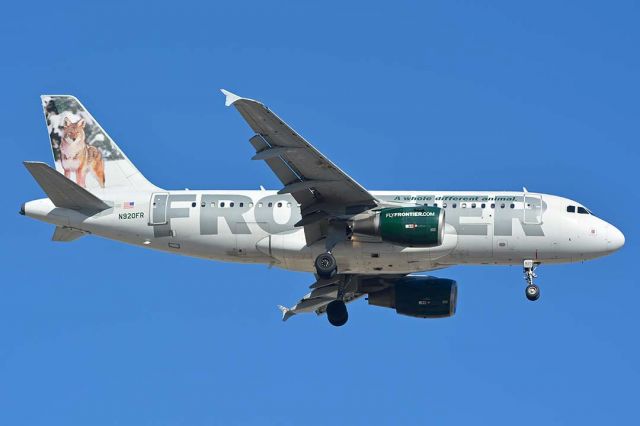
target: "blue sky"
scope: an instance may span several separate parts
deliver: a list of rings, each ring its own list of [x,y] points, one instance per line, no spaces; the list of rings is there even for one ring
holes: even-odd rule
[[[640,6],[635,2],[437,2],[155,2],[149,6],[113,1],[102,4],[8,2],[3,8],[1,73],[5,100],[0,106],[3,128],[0,176],[6,189],[2,205],[4,277],[0,286],[0,425],[48,425],[366,424],[592,424],[631,423],[636,417],[640,358],[637,263],[640,64]],[[52,161],[38,95],[45,93],[76,94],[149,179],[164,188],[277,189],[280,183],[264,165],[251,161],[250,130],[235,111],[225,107],[221,87],[265,102],[338,165],[369,189],[462,190],[528,190],[557,194],[578,200],[626,233],[627,245],[615,255],[583,264],[540,267],[541,301],[526,302],[520,267],[459,267],[437,272],[460,283],[458,313],[450,319],[428,321],[404,317],[361,301],[351,305],[348,326],[337,329],[311,314],[282,323],[276,304],[290,305],[306,292],[312,276],[263,267],[216,263],[159,253],[88,237],[67,245],[49,242],[53,227],[17,215],[20,203],[43,195],[21,164],[22,159]]]

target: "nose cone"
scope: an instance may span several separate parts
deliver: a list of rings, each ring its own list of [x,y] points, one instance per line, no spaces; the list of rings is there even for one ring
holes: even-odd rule
[[[625,243],[625,238],[623,233],[614,226],[610,225],[607,233],[608,247],[608,251],[613,252],[619,250]]]

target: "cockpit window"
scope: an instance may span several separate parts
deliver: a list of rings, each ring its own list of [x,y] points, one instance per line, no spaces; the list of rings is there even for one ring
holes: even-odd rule
[[[579,206],[578,205],[577,212],[580,214],[590,214],[588,210],[586,208]]]
[[[567,212],[571,213],[575,213],[576,209],[575,206],[567,206]]]

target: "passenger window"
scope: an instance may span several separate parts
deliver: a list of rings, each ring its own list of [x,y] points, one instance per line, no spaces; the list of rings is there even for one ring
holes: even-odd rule
[[[476,203],[472,203],[471,206],[471,208],[476,208]]]
[[[239,204],[239,207],[243,207],[244,205],[243,201],[242,203],[241,201]]]
[[[486,208],[486,204],[484,203],[482,203],[481,206],[482,209]]]
[[[466,208],[467,207],[467,203],[462,203],[461,206],[461,208]]]
[[[589,213],[584,207],[578,206],[577,211],[580,214],[589,214]]]
[[[443,208],[447,208],[447,203],[443,203]]]
[[[456,208],[457,207],[457,203],[452,203],[452,208]]]
[[[196,202],[192,202],[192,207],[196,207]]]
[[[282,203],[280,202],[278,202],[277,205],[278,208],[282,207]]]
[[[215,207],[215,202],[211,201],[213,202],[210,202],[210,207]]]
[[[205,207],[206,205],[207,204],[203,201],[202,203],[201,201],[201,207]]]
[[[230,202],[229,207],[234,207],[234,202]]]
[[[261,202],[259,202],[258,205],[259,208],[262,208],[263,207],[263,203]]]
[[[271,203],[270,201],[268,204],[268,208],[269,206],[271,208],[273,205],[272,201]]]
[[[515,204],[511,203],[510,206],[511,209],[514,209],[515,208]]]
[[[571,213],[575,213],[575,206],[567,206],[567,212]]]
[[[505,208],[505,204],[503,203],[501,203],[500,206],[501,209],[504,209]]]
[[[220,208],[224,208],[225,206],[225,202],[220,202]]]
[[[490,207],[493,209],[495,209],[496,206],[495,203],[491,203]]]
[[[253,202],[250,202],[249,205],[250,209],[251,208],[254,206]]]

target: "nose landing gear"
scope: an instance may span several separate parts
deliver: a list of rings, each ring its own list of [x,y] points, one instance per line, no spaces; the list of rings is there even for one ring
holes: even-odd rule
[[[540,295],[540,291],[538,286],[534,284],[533,284],[526,286],[526,295],[527,299],[531,301],[535,301],[539,299]]]
[[[537,276],[534,271],[539,264],[531,260],[524,260],[523,265],[524,278],[527,283],[527,288],[526,286],[525,292],[527,299],[531,301],[535,301],[539,299],[540,295],[540,290],[538,286],[534,284],[533,280],[538,277]]]

